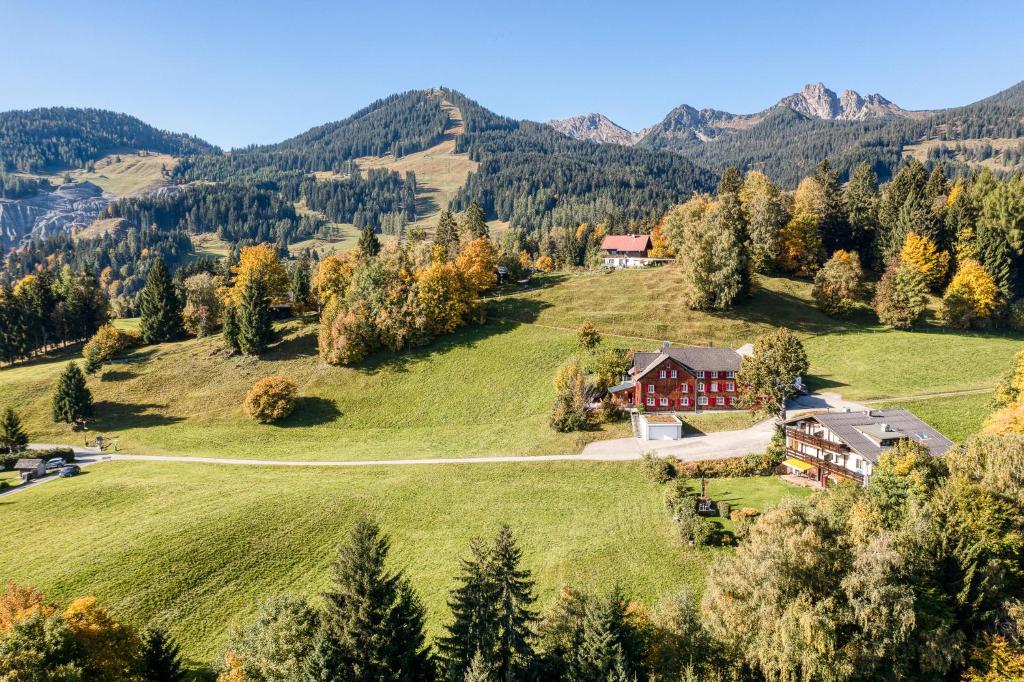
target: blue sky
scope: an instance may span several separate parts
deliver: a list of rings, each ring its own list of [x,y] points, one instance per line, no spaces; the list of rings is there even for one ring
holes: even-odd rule
[[[0,0],[0,24],[6,63],[0,81],[0,110],[52,105],[92,106],[128,112],[162,128],[194,133],[224,147],[277,141],[321,123],[342,118],[373,100],[397,91],[443,84],[460,90],[498,113],[541,121],[597,110],[632,130],[649,125],[680,103],[744,113],[758,111],[809,82],[822,81],[836,91],[880,92],[905,108],[934,108],[969,103],[1024,79],[1024,3],[1016,2],[770,2],[562,2],[364,1],[309,2],[150,0],[124,1]]]

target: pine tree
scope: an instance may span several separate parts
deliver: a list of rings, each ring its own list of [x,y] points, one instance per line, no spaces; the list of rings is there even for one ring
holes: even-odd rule
[[[842,190],[837,173],[833,171],[828,161],[824,159],[818,166],[814,176],[822,188],[824,196],[824,211],[820,227],[822,240],[826,254],[842,249],[849,249],[853,247],[849,225],[846,219]]]
[[[140,676],[143,682],[181,682],[186,678],[182,665],[179,646],[163,631],[159,629],[150,629],[145,633],[140,660]]]
[[[582,641],[570,662],[570,678],[579,682],[603,682],[633,679],[633,675],[638,672],[641,652],[636,633],[626,618],[627,601],[617,585],[609,595],[589,601],[583,623]]]
[[[843,197],[846,219],[849,226],[851,248],[858,253],[865,264],[875,266],[882,261],[876,255],[873,245],[878,228],[878,186],[876,174],[867,163],[861,163],[853,171]]]
[[[236,351],[240,351],[239,340],[239,330],[236,307],[232,305],[227,305],[224,310],[222,337],[227,348]]]
[[[479,651],[473,656],[461,682],[498,682],[504,679],[499,676],[497,670]]]
[[[375,257],[380,253],[381,246],[373,228],[371,225],[365,225],[361,231],[358,246],[359,251],[366,257]]]
[[[471,240],[483,237],[489,237],[489,229],[487,225],[485,212],[475,199],[463,214],[460,227],[467,240]]]
[[[145,285],[140,294],[141,336],[144,343],[160,343],[180,338],[183,334],[182,307],[163,259],[158,258],[154,262],[149,271]]]
[[[237,314],[238,338],[238,350],[247,355],[258,355],[266,348],[271,336],[270,300],[265,283],[261,278],[253,278],[244,286]]]
[[[301,258],[293,267],[290,279],[290,294],[292,303],[295,308],[300,311],[309,303],[311,292],[311,282],[312,276],[310,258],[308,252],[304,252]]]
[[[534,637],[533,628],[538,615],[531,609],[536,600],[533,590],[534,585],[529,571],[520,567],[522,554],[509,527],[503,524],[496,536],[489,563],[494,592],[497,630],[495,655],[500,679],[507,681],[525,679],[534,657],[533,642]]]
[[[439,650],[444,661],[447,677],[454,680],[462,678],[475,655],[482,657],[488,666],[496,667],[495,656],[497,627],[495,609],[495,589],[492,581],[489,550],[481,540],[474,538],[470,543],[470,556],[461,560],[461,571],[457,579],[459,584],[451,593],[448,603],[453,619],[439,643]]]
[[[86,385],[85,377],[81,370],[75,362],[69,362],[59,378],[57,387],[53,398],[52,415],[55,422],[73,423],[92,415],[93,409],[92,395]]]
[[[307,665],[307,680],[343,680],[355,682],[375,682],[382,680],[413,682],[432,679],[434,671],[424,633],[425,609],[402,572],[389,573],[384,565],[391,545],[374,522],[364,518],[356,521],[349,543],[341,549],[334,566],[334,589],[324,595],[325,607],[321,626],[338,651],[332,652],[331,643],[318,637],[312,658],[315,662]]]
[[[446,260],[452,259],[457,255],[459,243],[458,224],[450,210],[446,209],[441,212],[435,231],[435,235],[434,244],[443,247]]]
[[[15,411],[11,407],[7,407],[0,419],[0,450],[12,454],[25,450],[29,440],[27,435],[22,426],[20,418]]]

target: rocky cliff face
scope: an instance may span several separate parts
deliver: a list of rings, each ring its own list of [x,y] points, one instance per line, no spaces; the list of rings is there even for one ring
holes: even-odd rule
[[[29,237],[48,237],[68,231],[74,228],[84,228],[94,221],[114,197],[104,194],[98,186],[88,182],[64,185],[52,192],[42,192],[32,197],[16,200],[0,199],[0,234],[7,249],[13,248]]]
[[[856,121],[880,118],[906,117],[911,114],[878,94],[871,94],[864,97],[852,90],[845,90],[840,97],[821,82],[806,85],[801,92],[783,98],[777,105],[787,107],[803,115],[824,120],[847,120]]]

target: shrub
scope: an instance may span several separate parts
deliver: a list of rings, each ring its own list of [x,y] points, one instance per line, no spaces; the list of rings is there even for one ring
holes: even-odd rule
[[[579,328],[577,334],[577,342],[582,348],[591,349],[597,346],[601,340],[601,335],[591,322],[585,320]]]
[[[0,456],[0,470],[9,471],[13,469],[20,456],[16,454],[5,454]]]
[[[85,371],[90,374],[94,373],[105,363],[117,356],[136,343],[136,336],[121,330],[110,324],[101,326],[83,348],[83,354],[85,358]]]
[[[640,462],[641,471],[644,477],[656,483],[661,484],[667,483],[675,477],[675,469],[670,458],[663,458],[649,452],[644,454]]]
[[[53,448],[33,451],[33,456],[46,460],[56,457],[62,457],[66,463],[71,463],[75,461],[75,454],[73,449],[68,447],[59,447]]]
[[[256,382],[246,396],[243,406],[247,414],[259,423],[271,423],[288,416],[294,409],[297,396],[297,385],[293,380],[279,375],[272,375]]]
[[[742,539],[748,536],[751,527],[760,515],[759,511],[753,508],[746,507],[731,511],[729,518],[733,522],[734,528],[734,534],[738,539]]]
[[[815,277],[813,295],[819,307],[829,315],[844,315],[852,311],[861,295],[863,287],[863,270],[857,253],[838,249]]]
[[[592,416],[589,408],[591,390],[577,362],[571,358],[561,365],[557,371],[554,382],[556,396],[550,419],[550,427],[556,431],[565,432],[584,430],[592,425]]]
[[[676,475],[681,478],[716,478],[739,477],[771,474],[777,464],[772,464],[774,457],[767,455],[752,454],[742,457],[737,457],[697,462],[677,462],[676,467]]]
[[[700,516],[692,506],[682,505],[677,510],[673,518],[677,526],[680,538],[683,542],[697,546],[705,546],[712,543],[717,532],[715,524]]]
[[[717,507],[718,513],[721,518],[730,518],[731,508],[731,503],[725,501],[721,501],[717,503]]]
[[[664,494],[664,501],[666,508],[673,517],[681,506],[686,506],[696,510],[697,500],[696,493],[690,490],[688,482],[684,479],[680,478],[676,478],[668,486]]]
[[[0,491],[4,491],[8,489],[10,486],[9,482],[7,480],[4,480],[0,481]]]

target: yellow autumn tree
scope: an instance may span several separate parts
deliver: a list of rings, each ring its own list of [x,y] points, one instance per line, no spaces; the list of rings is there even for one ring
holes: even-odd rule
[[[933,288],[939,286],[945,277],[949,266],[949,254],[938,249],[933,241],[927,237],[911,231],[905,239],[899,257],[901,262],[919,272],[929,287]]]
[[[243,661],[238,655],[231,651],[227,651],[224,655],[224,663],[225,669],[217,676],[217,682],[246,682],[247,678],[244,669]]]
[[[352,279],[356,259],[351,251],[340,254],[335,254],[322,259],[311,281],[311,288],[320,305],[325,305],[334,297],[343,298]]]
[[[957,271],[946,290],[943,300],[943,316],[948,323],[954,326],[964,328],[986,324],[998,306],[998,289],[994,279],[978,262],[972,259],[966,259],[960,263]]]
[[[450,262],[435,262],[428,267],[417,272],[417,303],[429,332],[433,334],[450,333],[468,322],[477,304],[477,295],[475,286],[457,266]]]
[[[964,682],[1004,682],[1014,680],[1024,680],[1024,648],[1014,645],[1001,635],[985,635],[983,644],[972,651],[972,666],[963,676]]]
[[[128,679],[135,665],[135,656],[140,645],[139,638],[132,628],[119,622],[106,610],[99,605],[93,596],[85,596],[77,599],[70,603],[63,613],[63,617],[74,634],[77,641],[84,650],[83,667],[88,679],[106,679],[111,680]]]
[[[783,227],[779,234],[779,250],[778,265],[783,271],[799,276],[811,276],[818,270],[822,257],[823,249],[819,226],[821,221],[810,215],[797,214]]]
[[[455,260],[455,265],[466,277],[471,282],[478,292],[484,291],[494,286],[496,281],[497,254],[490,240],[486,237],[479,237],[468,243]]]
[[[802,216],[812,218],[819,227],[827,211],[827,199],[823,186],[813,177],[807,177],[800,182],[793,196],[793,208],[792,212],[794,216]]]
[[[651,247],[650,258],[675,258],[676,252],[671,243],[666,232],[666,219],[663,217],[654,228],[651,233]]]
[[[995,411],[986,420],[983,429],[984,433],[995,435],[1004,435],[1010,433],[1024,433],[1024,402],[1016,402]]]
[[[53,607],[45,603],[43,594],[31,587],[22,587],[12,581],[8,581],[5,591],[0,597],[0,633],[7,631],[15,623],[31,615],[41,609],[47,616],[54,611]]]
[[[221,291],[226,305],[238,306],[242,294],[249,282],[259,279],[263,281],[272,300],[276,302],[287,301],[289,285],[289,277],[276,249],[271,244],[262,244],[254,246],[242,248],[238,265],[232,268],[233,277],[232,286]]]
[[[549,256],[543,255],[538,257],[535,263],[535,268],[543,272],[550,272],[554,270],[555,266],[553,259]]]

